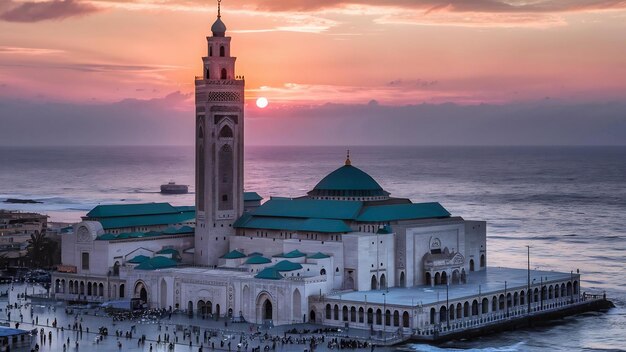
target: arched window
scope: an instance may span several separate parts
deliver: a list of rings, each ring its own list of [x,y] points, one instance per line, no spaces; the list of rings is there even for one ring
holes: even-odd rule
[[[472,259],[470,259],[470,263],[469,261],[470,266],[469,270],[472,271],[476,270],[474,268],[474,260]]]
[[[206,71],[206,77],[204,78],[209,79],[210,79],[210,71],[208,68]]]
[[[483,266],[484,268],[486,264],[485,261],[485,256],[483,253],[480,258],[480,265],[481,269]]]
[[[334,320],[339,320],[339,306],[337,305],[335,305],[333,311],[333,316]]]
[[[377,284],[377,280],[375,275],[373,275],[371,279],[371,288],[372,290],[376,290],[378,285]]]
[[[405,328],[409,328],[410,322],[409,313],[405,311],[403,314],[403,327]]]
[[[221,71],[221,79],[223,80],[227,79],[227,71],[224,67]]]
[[[364,310],[361,306],[358,311],[358,316],[359,321],[357,322],[362,323],[364,322]]]
[[[331,319],[331,305],[329,304],[326,305],[325,314],[325,318],[329,320]]]
[[[211,52],[213,52],[212,47],[213,46],[209,46],[209,56],[212,56],[213,53]]]
[[[228,126],[224,126],[220,131],[219,136],[221,138],[233,138],[233,133],[232,129]]]
[[[222,46],[220,46],[220,57],[224,57],[225,55],[225,48],[222,44]]]

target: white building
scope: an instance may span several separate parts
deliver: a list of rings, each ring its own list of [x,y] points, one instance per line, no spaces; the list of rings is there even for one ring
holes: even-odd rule
[[[208,42],[207,56],[203,58],[203,76],[196,78],[196,192],[195,231],[190,231],[188,208],[176,209],[180,214],[161,213],[166,205],[109,206],[89,214],[102,212],[110,217],[87,216],[83,222],[76,224],[74,234],[64,237],[62,270],[54,275],[57,298],[99,301],[123,298],[139,298],[151,307],[185,310],[191,314],[227,317],[260,323],[270,320],[275,324],[309,321],[332,325],[350,324],[355,327],[396,326],[413,329],[439,323],[440,299],[426,293],[448,287],[450,291],[469,294],[473,278],[486,278],[486,223],[453,216],[438,203],[412,203],[409,199],[393,197],[366,173],[351,164],[349,155],[344,165],[323,178],[311,191],[299,198],[273,198],[262,204],[257,193],[243,193],[244,80],[235,74],[235,58],[231,56],[231,38],[225,36],[226,28],[218,13]],[[577,290],[578,277],[559,277],[552,280],[567,282]],[[381,313],[395,318],[381,323]],[[424,308],[426,304],[432,304],[435,314]]]

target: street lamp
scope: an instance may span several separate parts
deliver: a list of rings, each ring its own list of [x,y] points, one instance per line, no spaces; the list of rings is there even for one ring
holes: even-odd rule
[[[530,290],[530,284],[531,286],[530,279],[530,247],[531,246],[527,245],[527,273],[528,277],[527,286],[527,297],[528,307],[527,314],[530,314],[531,307],[531,303],[530,298],[531,297]]]
[[[386,310],[386,293],[384,292],[382,293],[384,301],[383,308],[383,316],[384,314],[383,323],[383,338],[385,345],[386,343],[386,321],[387,317]]]

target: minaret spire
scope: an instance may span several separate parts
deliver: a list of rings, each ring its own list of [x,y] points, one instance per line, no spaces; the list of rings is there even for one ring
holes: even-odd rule
[[[350,151],[351,150],[347,149],[347,157],[345,163],[346,166],[350,166],[351,165],[350,156]]]
[[[221,18],[221,0],[216,1],[218,2],[218,11],[217,18]]]

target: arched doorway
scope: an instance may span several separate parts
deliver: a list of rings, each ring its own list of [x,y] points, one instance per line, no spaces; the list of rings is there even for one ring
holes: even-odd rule
[[[311,309],[309,317],[310,321],[310,322],[315,323],[316,319],[315,311]]]
[[[273,318],[273,307],[271,302],[268,298],[263,304],[263,319],[266,320],[272,320]]]
[[[441,275],[441,283],[442,285],[446,285],[448,283],[448,279],[447,272],[443,271]]]
[[[272,301],[272,297],[266,292],[262,292],[258,297],[256,303],[257,317],[256,319],[262,322],[267,321],[271,321],[275,315],[274,312],[274,305]]]
[[[197,310],[197,314],[203,318],[206,316],[206,305],[204,301],[203,300],[199,300],[197,303],[196,308],[197,306],[196,312]]]
[[[470,259],[469,265],[470,265],[469,269],[470,271],[474,271],[475,269],[474,264],[474,260],[472,259]]]
[[[292,320],[297,321],[301,319],[302,312],[301,305],[301,295],[299,290],[295,289],[293,293],[293,305],[292,303],[293,311]]]
[[[452,273],[452,284],[459,284],[460,282],[460,277],[459,272],[458,270],[454,270]]]
[[[125,296],[125,284],[120,284],[119,289],[119,298],[124,298]]]
[[[140,281],[138,281],[135,285],[134,293],[134,297],[140,299],[142,303],[147,303],[148,299],[148,293],[146,287],[144,283]]]
[[[425,275],[426,285],[427,285],[431,286],[432,284],[432,280],[430,272],[426,272]]]

